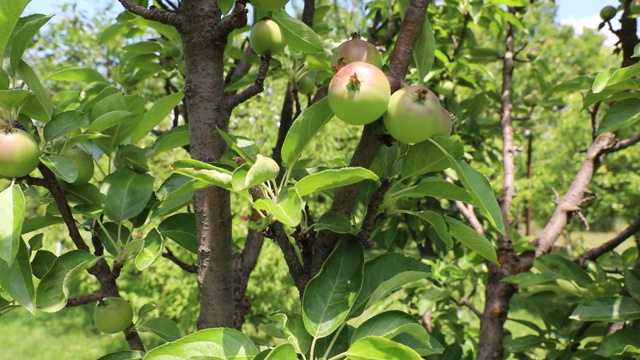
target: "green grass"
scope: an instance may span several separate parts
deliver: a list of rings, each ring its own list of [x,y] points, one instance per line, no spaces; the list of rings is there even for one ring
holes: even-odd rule
[[[98,332],[93,323],[91,316],[92,308],[86,307],[65,309],[56,314],[38,313],[34,317],[23,309],[17,309],[8,313],[0,318],[0,360],[19,359],[57,360],[62,359],[87,360],[94,360],[110,352],[128,348],[124,338],[123,334],[106,335]]]

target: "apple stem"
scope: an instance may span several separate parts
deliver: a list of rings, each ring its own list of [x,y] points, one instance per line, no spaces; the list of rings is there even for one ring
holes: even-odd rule
[[[357,73],[354,72],[350,77],[349,81],[347,85],[348,90],[356,91],[360,89],[361,80],[360,82],[359,78],[358,80]]]

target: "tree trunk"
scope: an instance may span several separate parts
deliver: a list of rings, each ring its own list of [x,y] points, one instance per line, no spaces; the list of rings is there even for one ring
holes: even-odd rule
[[[227,129],[230,115],[223,106],[224,98],[224,62],[223,55],[226,39],[218,35],[216,30],[220,22],[221,13],[216,1],[192,0],[184,0],[181,7],[182,25],[180,29],[183,41],[186,76],[185,96],[189,112],[189,127],[191,154],[193,159],[207,162],[218,161],[226,150],[226,145],[215,128]],[[231,227],[232,221],[229,192],[218,187],[211,187],[196,191],[193,199],[195,212],[198,243],[198,282],[200,293],[200,311],[198,319],[198,328],[227,327],[234,327],[234,312],[233,260]]]

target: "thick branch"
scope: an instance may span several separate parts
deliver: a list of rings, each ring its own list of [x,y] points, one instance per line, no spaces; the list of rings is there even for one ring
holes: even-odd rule
[[[315,11],[315,0],[305,0],[304,2],[304,6],[302,16],[302,20],[307,26],[312,27],[313,27],[313,22]]]
[[[262,61],[258,70],[254,83],[242,91],[235,94],[227,95],[224,104],[226,110],[230,112],[234,108],[241,103],[246,101],[256,95],[260,93],[264,90],[264,81],[266,77],[270,62],[271,58],[270,54],[262,57]]]
[[[575,262],[582,267],[586,267],[587,261],[595,261],[599,257],[604,254],[615,249],[619,245],[632,236],[640,232],[640,218],[639,218],[631,224],[621,232],[612,239],[597,247],[589,249],[582,253],[579,257],[575,259]]]
[[[593,142],[587,150],[586,157],[576,175],[565,195],[559,200],[550,220],[538,236],[537,240],[536,257],[546,253],[550,250],[568,222],[570,213],[574,212],[579,210],[586,192],[596,170],[602,154],[614,144],[615,137],[613,133],[607,133],[602,135]]]
[[[367,208],[367,211],[363,220],[363,224],[361,229],[357,236],[358,239],[364,247],[371,247],[371,235],[376,227],[386,216],[384,213],[378,215],[378,211],[382,203],[385,195],[390,187],[390,181],[385,180],[373,195]]]
[[[138,5],[131,0],[118,0],[122,5],[125,9],[132,13],[140,16],[146,19],[177,27],[180,27],[181,19],[177,13],[170,12],[157,8],[154,6],[147,8],[143,6]]]
[[[223,19],[218,28],[218,32],[220,39],[224,38],[226,42],[227,36],[233,31],[241,28],[247,25],[247,15],[248,11],[246,8],[246,1],[240,1],[236,1],[231,15]]]

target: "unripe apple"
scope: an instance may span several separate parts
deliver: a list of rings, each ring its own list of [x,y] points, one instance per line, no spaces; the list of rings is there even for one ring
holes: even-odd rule
[[[373,122],[384,114],[389,103],[390,93],[390,84],[385,74],[378,68],[366,62],[354,62],[343,67],[333,76],[328,89],[328,100],[330,108],[338,118],[352,125],[363,125]]]
[[[436,135],[449,135],[451,125],[443,120],[445,116],[437,98],[430,90],[422,86],[408,86],[401,89],[392,94],[387,111],[383,117],[384,124],[389,134],[399,141],[408,144],[412,144],[424,141],[430,137]]]
[[[382,67],[382,58],[380,53],[374,45],[364,40],[362,40],[359,33],[353,33],[351,39],[344,42],[335,49],[332,58],[331,63],[333,67],[338,69],[343,66],[351,63],[359,61],[368,63],[380,68]]]
[[[97,328],[103,333],[112,334],[123,331],[131,324],[133,317],[133,310],[130,304],[125,300],[119,297],[106,297],[97,303],[94,312],[94,321]]]
[[[0,177],[13,178],[22,177],[27,175],[33,171],[39,164],[40,150],[38,144],[31,135],[20,129],[4,127],[6,128],[0,128]]]
[[[615,17],[617,13],[617,9],[615,7],[611,6],[606,6],[600,10],[600,17],[605,21],[609,21]]]
[[[252,28],[249,37],[250,41],[250,45],[256,54],[263,56],[268,54],[273,55],[280,53],[284,48],[285,45],[283,36],[280,28],[277,23],[269,19],[264,19],[255,23]]]

